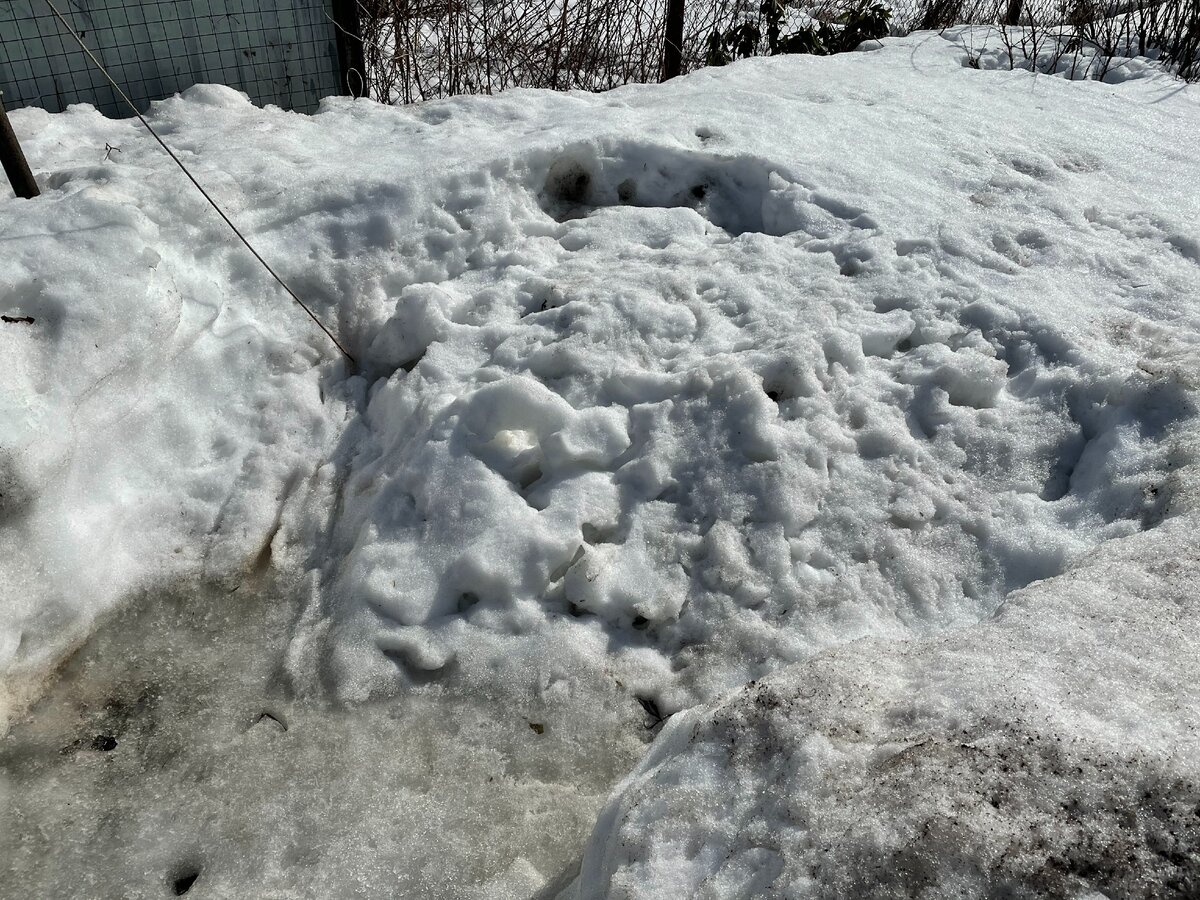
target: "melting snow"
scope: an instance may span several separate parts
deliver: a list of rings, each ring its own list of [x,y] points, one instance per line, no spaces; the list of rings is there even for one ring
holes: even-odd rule
[[[1186,714],[1167,670],[1086,670],[1089,594],[1052,586],[1100,570],[1142,651],[1154,645],[1152,589],[1122,593],[1121,580],[1160,577],[1137,554],[1186,555],[1186,528],[1159,524],[1190,509],[1200,320],[1200,210],[1193,192],[1196,92],[1149,70],[1118,86],[967,68],[960,33],[893,39],[869,54],[749,61],[672,82],[594,95],[517,91],[397,109],[333,98],[313,117],[256,109],[233,91],[205,85],[156,106],[151,118],[263,251],[364,362],[349,374],[133,123],[108,121],[86,108],[12,115],[47,193],[37,202],[3,201],[0,308],[35,321],[0,325],[8,376],[0,451],[0,653],[11,710],[21,709],[49,667],[125,597],[191,577],[247,592],[269,575],[300,603],[261,652],[277,654],[283,694],[377,707],[473,695],[470,717],[519,713],[537,736],[554,709],[580,716],[597,697],[592,747],[624,747],[631,717],[662,738],[601,819],[583,867],[582,896],[665,896],[661,884],[706,884],[707,896],[760,896],[787,881],[798,896],[854,888],[847,873],[914,840],[929,815],[918,788],[946,779],[947,804],[978,790],[978,764],[925,761],[908,785],[870,782],[870,765],[907,772],[906,746],[984,745],[1010,681],[1022,714],[1059,716],[1041,735],[1083,733],[1080,716],[1104,717],[1099,691],[1142,690],[1148,753],[1174,753],[1161,717]],[[444,895],[532,896],[569,858],[481,862],[469,847],[493,825],[448,848]],[[827,871],[811,864],[822,834],[877,814],[873,836]],[[443,729],[422,713],[430,745],[489,755],[487,730]],[[465,802],[441,777],[407,774],[404,789],[449,804]],[[579,793],[571,822],[591,814],[612,777]],[[765,690],[779,700],[761,726],[747,710]],[[725,809],[772,838],[726,832]],[[950,884],[960,869],[931,863],[927,883]],[[1061,776],[1041,771],[1004,789],[1018,793]],[[272,884],[296,889],[298,875],[281,865]],[[512,777],[537,781],[547,753]],[[779,786],[777,799],[757,808],[746,797]],[[715,749],[729,736],[746,750],[727,759]],[[543,777],[571,792],[567,767]],[[1196,775],[1178,760],[1153,771]],[[1105,748],[1131,737],[1113,724]],[[1062,692],[1094,679],[1080,700]]]

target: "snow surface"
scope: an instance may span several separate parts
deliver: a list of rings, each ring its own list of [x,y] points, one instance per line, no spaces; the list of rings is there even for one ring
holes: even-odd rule
[[[1200,789],[1196,761],[1200,748],[1200,658],[1194,637],[1200,621],[1195,513],[1163,524],[1160,532],[1119,539],[1066,574],[1013,593],[995,621],[914,642],[859,641],[748,686],[708,708],[688,710],[673,718],[642,763],[602,813],[585,858],[575,898],[985,897],[1194,896],[1200,884]]]
[[[598,715],[591,744],[608,775],[587,780],[569,817],[578,826],[630,756],[627,729],[648,740],[671,717],[645,765],[612,801],[591,842],[580,886],[586,896],[646,896],[658,878],[706,879],[712,897],[753,893],[724,852],[743,853],[746,870],[782,872],[801,895],[847,885],[856,856],[896,847],[919,828],[924,806],[893,822],[894,787],[869,788],[873,746],[900,752],[906,734],[943,741],[961,695],[963,721],[991,722],[1006,675],[1028,673],[1018,704],[1049,679],[1052,647],[1087,642],[1062,605],[1116,604],[1134,625],[1087,633],[1134,653],[1160,639],[1173,654],[1149,588],[1120,590],[1119,578],[1166,579],[1155,566],[1187,544],[1187,526],[1159,524],[1187,506],[1200,349],[1200,202],[1192,185],[1198,93],[1144,67],[1119,85],[969,68],[964,32],[886,40],[881,49],[827,58],[750,60],[662,84],[596,95],[517,91],[392,109],[365,100],[329,99],[314,117],[252,107],[242,95],[203,85],[155,106],[150,119],[300,295],[311,301],[363,364],[353,375],[133,122],[106,120],[87,107],[11,115],[46,193],[37,201],[0,200],[0,312],[36,321],[0,324],[9,387],[0,401],[0,663],[9,715],[19,715],[62,655],[85,640],[106,612],[154,591],[215,582],[240,604],[268,578],[298,599],[258,650],[276,661],[285,697],[377,707],[476,697],[470,716]],[[1187,667],[1106,669],[1086,687],[1146,700],[1148,752],[1168,753],[1169,709],[1177,728],[1193,728]],[[826,816],[826,795],[855,765],[858,822],[874,809],[876,841],[848,847],[844,867],[813,876],[806,867],[810,818]],[[440,847],[451,897],[497,878],[495,892],[550,885],[569,858],[479,860],[473,842]],[[782,671],[769,685],[782,701],[745,758],[713,761],[725,709],[741,710],[763,687],[716,700],[748,681]],[[855,693],[846,721],[867,722],[865,746],[765,762],[772,748],[827,740],[822,731],[853,672],[880,678],[877,698]],[[430,743],[463,768],[500,738],[420,716]],[[1057,728],[1112,749],[1072,700],[1051,697]],[[786,830],[770,848],[728,833],[722,808]],[[1110,598],[1053,587],[1081,559],[1114,585]],[[921,720],[909,730],[890,720],[909,681],[929,670]],[[408,773],[405,788],[453,807],[463,794]],[[991,871],[992,856],[965,868],[931,863],[927,883]],[[761,810],[720,791],[790,785]],[[286,889],[304,893],[307,881],[281,863],[273,872]],[[322,858],[323,886],[337,883],[337,856]],[[1028,800],[1050,776],[1008,787]],[[539,765],[517,766],[514,784],[537,781]],[[370,754],[337,758],[371,776]],[[827,699],[797,700],[808,677]],[[810,828],[845,828],[840,810]],[[568,765],[547,780],[570,790]],[[344,877],[372,877],[347,859]]]
[[[1114,121],[1109,97],[1051,80],[1029,101],[1029,77],[958,73],[959,49],[935,37],[829,63],[759,61],[651,91],[635,87],[594,97],[549,97],[530,123],[528,94],[423,108],[457,110],[431,134],[448,170],[398,234],[398,270],[378,273],[381,303],[364,356],[390,377],[365,384],[331,469],[315,598],[296,638],[301,671],[321,671],[348,700],[390,692],[438,673],[544,691],[597,661],[661,713],[683,708],[831,645],[868,634],[900,636],[988,616],[1009,590],[1057,573],[1086,550],[1157,520],[1168,497],[1149,490],[1170,468],[1171,424],[1190,410],[1136,366],[1148,345],[1178,355],[1196,335],[1195,200],[1176,196],[1193,165],[1157,164],[1182,118],[1159,108]],[[486,150],[508,103],[521,106],[498,148]],[[471,146],[471,171],[458,176],[451,147],[461,138]],[[913,54],[943,66],[940,77],[911,76]],[[372,284],[359,246],[352,257],[357,284]],[[892,65],[905,70],[904,92],[888,87]],[[429,127],[406,136],[419,158]],[[1155,81],[1146,99],[1162,99],[1166,85]],[[997,95],[980,106],[981,82]]]
[[[157,588],[124,604],[67,663],[29,723],[17,726],[0,745],[0,896],[162,898],[181,877],[196,875],[193,897],[449,897],[477,900],[528,898],[547,885],[560,885],[562,871],[578,854],[612,785],[635,765],[645,747],[639,712],[614,685],[558,704],[499,703],[494,696],[457,694],[432,685],[389,702],[344,708],[289,694],[277,672],[297,606],[262,583],[230,593],[222,584],[182,584]]]

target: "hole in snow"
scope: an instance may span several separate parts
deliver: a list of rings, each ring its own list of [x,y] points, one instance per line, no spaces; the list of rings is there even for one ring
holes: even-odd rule
[[[778,405],[785,405],[790,401],[806,394],[798,364],[784,356],[769,363],[760,370],[762,381],[762,389],[768,399]]]
[[[1068,438],[1060,447],[1057,458],[1039,495],[1042,500],[1053,502],[1060,500],[1069,493],[1071,477],[1087,445],[1087,440],[1081,432]]]
[[[515,482],[522,492],[526,492],[533,485],[541,479],[543,473],[540,464],[533,462],[517,472]]]
[[[175,896],[182,896],[187,894],[191,889],[197,880],[200,874],[199,867],[189,865],[178,872],[171,880],[171,887],[172,891]]]
[[[558,158],[549,167],[540,196],[543,209],[560,222],[583,217],[606,207],[690,208],[729,235],[756,232],[779,236],[800,232],[831,242],[831,248],[842,246],[839,238],[876,227],[874,221],[861,210],[837,198],[812,192],[781,172],[781,168],[757,157],[731,157],[659,146],[628,143],[610,147],[584,147]]]
[[[17,460],[11,453],[0,451],[0,525],[10,520],[14,520],[25,513],[33,501],[34,492],[26,483],[19,470]]]
[[[552,571],[549,577],[550,584],[563,579],[572,566],[585,556],[585,550],[581,545],[570,558]],[[585,539],[589,525],[584,524]]]
[[[271,536],[265,542],[251,564],[251,570],[254,575],[260,576],[267,572],[270,568],[273,554]]]
[[[647,696],[637,695],[635,699],[646,715],[644,723],[644,727],[650,731],[659,727],[665,722],[668,717],[662,713],[658,704],[653,698]]]
[[[586,522],[581,525],[583,539],[590,544],[617,543],[616,528],[599,526]]]
[[[571,158],[558,159],[550,168],[543,189],[544,196],[550,201],[561,206],[572,207],[586,203],[589,198],[592,176],[579,161]]]
[[[1166,517],[1170,507],[1171,491],[1151,480],[1142,490],[1147,504],[1142,515],[1141,526],[1142,530],[1149,530],[1160,524]]]

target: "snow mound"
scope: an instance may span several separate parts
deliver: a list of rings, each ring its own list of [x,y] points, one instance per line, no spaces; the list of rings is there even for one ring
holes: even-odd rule
[[[599,819],[572,896],[585,900],[679,896],[734,898],[865,896],[898,897],[1191,896],[1200,884],[1200,772],[1198,760],[1200,659],[1192,636],[1200,622],[1195,582],[1200,573],[1194,515],[1173,520],[1158,531],[1115,541],[1065,574],[1012,594],[994,621],[911,643],[859,641],[747,686],[716,704],[682,713],[670,722],[638,769],[622,784]]]
[[[53,168],[37,201],[5,200],[0,223],[0,313],[0,352],[5,360],[5,389],[0,405],[0,670],[7,673],[3,692],[15,695],[89,632],[96,617],[137,586],[208,570],[221,577],[251,569],[278,529],[283,508],[299,489],[332,431],[318,392],[320,352],[304,329],[266,314],[279,300],[224,237],[198,200],[172,179],[155,199],[146,199],[141,177],[158,162],[135,161],[136,128],[76,107],[58,117],[23,109],[13,116],[33,132],[26,148],[36,163]],[[125,145],[127,159],[102,165],[106,141]],[[100,149],[94,161],[70,159],[65,147]],[[0,696],[1,720],[9,699]]]
[[[729,136],[680,116],[666,137],[628,137],[650,109],[632,89],[619,102],[572,98],[597,115],[561,141],[503,150],[471,174],[431,182],[422,248],[430,264],[372,275],[384,295],[362,337],[372,372],[345,387],[357,416],[327,472],[314,558],[315,598],[298,643],[299,678],[322,677],[348,699],[386,694],[432,679],[497,680],[535,691],[581,667],[608,670],[656,714],[682,708],[837,643],[868,634],[902,636],[988,617],[1011,590],[1049,576],[1102,542],[1155,525],[1171,502],[1163,484],[1178,448],[1172,429],[1196,414],[1188,389],[1156,382],[1137,366],[1151,310],[1138,298],[1111,304],[1091,293],[1138,270],[1160,291],[1199,282],[1182,227],[1169,217],[1131,234],[1126,217],[1109,213],[1111,183],[1083,146],[1010,146],[980,172],[963,142],[910,122],[903,145],[924,147],[970,172],[901,182],[954,206],[958,218],[883,201],[862,161],[847,176],[784,140]],[[777,71],[760,65],[683,83],[680,107],[700,108],[747,78]],[[489,106],[461,100],[452,121],[465,128]],[[764,113],[784,117],[783,87]],[[973,109],[954,108],[969,131]]]

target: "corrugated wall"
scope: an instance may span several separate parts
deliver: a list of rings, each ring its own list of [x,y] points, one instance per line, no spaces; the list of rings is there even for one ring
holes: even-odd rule
[[[344,92],[339,83],[337,34],[328,0],[141,0],[57,0],[59,8],[142,112],[151,100],[165,98],[196,83],[218,82],[245,91],[255,103],[275,105],[311,113],[322,97]],[[57,113],[71,103],[88,102],[110,117],[125,117],[129,112],[42,0],[0,0],[0,87],[5,107],[38,106]]]

